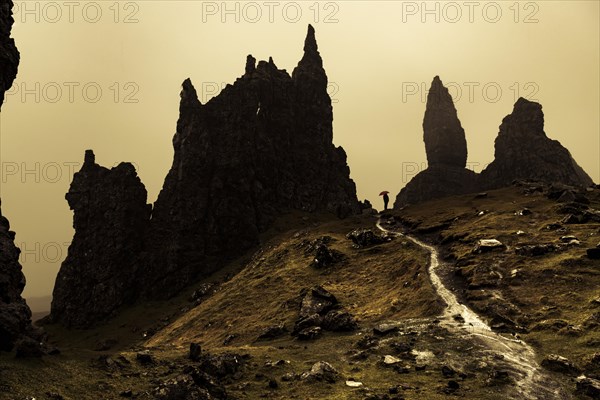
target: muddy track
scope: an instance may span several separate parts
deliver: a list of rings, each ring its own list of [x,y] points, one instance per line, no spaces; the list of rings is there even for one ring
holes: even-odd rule
[[[445,286],[440,276],[440,271],[445,265],[440,261],[439,254],[436,248],[408,235],[388,230],[381,225],[380,219],[375,226],[382,231],[397,236],[402,236],[429,252],[430,256],[428,271],[431,282],[440,298],[447,304],[440,318],[440,324],[450,332],[471,340],[477,344],[484,347],[485,351],[502,356],[491,359],[497,359],[498,367],[508,371],[516,385],[508,390],[513,393],[507,393],[507,399],[555,400],[566,400],[574,398],[570,394],[566,393],[559,383],[547,375],[537,362],[533,348],[521,340],[505,336],[493,331],[487,323],[476,313],[464,304],[460,303],[454,293]]]

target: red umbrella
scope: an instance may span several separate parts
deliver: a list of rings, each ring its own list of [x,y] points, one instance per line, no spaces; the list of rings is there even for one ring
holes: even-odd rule
[[[389,191],[383,191],[378,195],[381,196],[382,196],[389,193]]]

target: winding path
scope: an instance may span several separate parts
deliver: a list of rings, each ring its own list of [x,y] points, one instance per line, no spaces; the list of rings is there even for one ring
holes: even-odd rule
[[[455,295],[443,283],[438,272],[442,265],[436,248],[408,235],[388,230],[381,225],[381,219],[376,224],[378,229],[391,235],[404,237],[430,253],[430,260],[428,272],[431,281],[437,293],[446,303],[446,307],[440,318],[440,324],[451,332],[458,333],[478,341],[486,347],[490,352],[503,355],[503,361],[511,366],[510,371],[514,378],[519,399],[544,400],[565,400],[573,398],[568,394],[542,370],[536,360],[533,348],[521,340],[507,337],[493,331],[481,317],[464,304],[460,303]],[[461,315],[464,322],[455,320],[456,315]]]

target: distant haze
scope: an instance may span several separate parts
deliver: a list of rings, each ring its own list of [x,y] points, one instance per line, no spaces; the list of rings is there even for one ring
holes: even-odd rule
[[[261,60],[272,56],[277,66],[291,72],[301,57],[307,23],[314,25],[334,104],[334,142],[344,147],[359,196],[382,208],[379,191],[390,190],[392,198],[425,163],[422,124],[427,89],[436,74],[451,91],[468,141],[468,164],[478,172],[493,159],[493,144],[503,117],[510,113],[518,95],[542,103],[549,137],[559,140],[597,183],[600,179],[599,72],[599,3],[595,1],[487,2],[405,2],[396,1],[310,2],[204,2],[200,1],[66,2],[17,1],[13,36],[21,53],[20,71],[3,107],[0,122],[2,210],[16,232],[16,244],[22,248],[21,260],[28,281],[24,295],[30,298],[50,295],[55,278],[72,236],[72,214],[64,198],[73,174],[82,164],[85,149],[93,148],[99,164],[109,167],[125,160],[134,163],[149,193],[148,202],[154,202],[173,159],[172,140],[177,122],[180,84],[190,76],[204,103],[218,92],[218,88],[242,75],[247,53]]]

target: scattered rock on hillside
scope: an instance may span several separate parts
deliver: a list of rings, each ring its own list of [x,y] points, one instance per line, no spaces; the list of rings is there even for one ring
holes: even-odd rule
[[[552,243],[548,243],[546,244],[542,244],[522,245],[515,247],[515,253],[519,255],[526,256],[539,256],[547,254],[547,253],[554,252],[560,249],[560,246]]]
[[[283,323],[278,324],[270,326],[264,329],[260,335],[258,336],[257,340],[269,340],[277,338],[282,336],[289,332]]]
[[[306,372],[301,375],[301,379],[306,380],[310,382],[319,381],[324,381],[328,383],[335,383],[339,378],[339,373],[332,365],[327,362],[319,361],[313,365],[310,371]]]
[[[505,245],[496,239],[480,239],[472,251],[474,253],[482,253],[489,252],[495,250],[503,250],[507,247]]]
[[[322,319],[321,326],[326,330],[330,331],[339,332],[352,331],[357,329],[358,325],[356,321],[353,316],[349,313],[345,311],[332,310],[327,313]]]
[[[341,309],[337,299],[329,292],[321,286],[315,286],[309,290],[303,298],[298,320],[295,323],[292,334],[298,338],[303,340],[312,339],[320,336],[322,329],[333,331],[351,331],[357,329],[358,325],[351,314]]]
[[[579,376],[576,380],[576,384],[577,392],[587,396],[593,399],[600,399],[600,381],[595,379],[589,378],[585,376]]]
[[[541,365],[546,368],[552,371],[559,372],[572,375],[576,375],[582,371],[566,358],[559,355],[554,354],[550,354],[543,359]]]
[[[314,314],[323,315],[339,303],[335,296],[321,286],[315,286],[309,290],[302,300],[302,305],[300,311],[300,317],[307,317]]]
[[[391,241],[393,238],[393,236],[386,233],[378,234],[380,233],[375,233],[372,229],[362,228],[358,228],[348,233],[346,236],[349,239],[354,243],[354,248],[362,248]]]
[[[318,269],[328,267],[338,262],[343,259],[343,254],[335,249],[330,249],[325,243],[320,243],[315,246],[315,253],[311,265]]]

